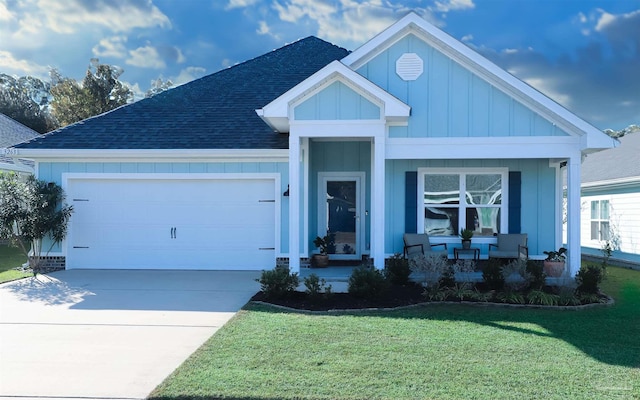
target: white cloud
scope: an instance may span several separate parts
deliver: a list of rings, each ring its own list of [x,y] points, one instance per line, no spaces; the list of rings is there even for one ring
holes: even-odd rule
[[[472,9],[476,7],[472,0],[447,0],[445,1],[436,1],[435,4],[436,11],[441,12],[449,12],[453,10],[461,10]]]
[[[166,63],[161,59],[159,54],[156,48],[151,46],[143,46],[145,47],[140,47],[134,50],[129,51],[130,58],[126,60],[126,63],[137,67],[146,68],[161,69],[166,67]]]
[[[28,75],[43,78],[47,77],[50,69],[48,66],[44,66],[22,59],[16,59],[14,55],[7,51],[0,50],[0,68],[4,73],[15,74],[21,76]]]
[[[135,1],[125,0],[116,2],[105,0],[88,2],[83,0],[38,0],[38,7],[41,16],[45,18],[48,27],[58,33],[70,33],[75,32],[77,26],[86,25],[103,26],[115,32],[126,32],[136,28],[145,28],[157,26],[167,28],[171,26],[170,19],[149,1]]]
[[[129,87],[133,93],[134,97],[134,101],[137,101],[144,98],[145,97],[145,93],[141,88],[137,82],[133,84],[129,82],[123,81],[122,81],[125,85]]]
[[[270,27],[269,26],[266,21],[262,20],[263,21],[259,21],[259,28],[255,31],[260,35],[267,35],[272,37],[277,40],[281,40],[281,36],[272,32]]]
[[[599,10],[601,13],[596,25],[595,30],[600,32],[607,28],[607,26],[608,26],[615,22],[616,18],[615,16],[602,10]]]
[[[363,1],[347,0],[334,1],[324,0],[274,0],[273,8],[277,13],[280,21],[295,24],[299,27],[306,25],[315,30],[314,34],[324,39],[349,48],[362,43],[379,33],[410,11],[406,6],[393,4],[379,0],[367,0]],[[412,9],[420,14],[424,14],[425,18],[430,19],[430,12],[425,9]],[[277,32],[273,22],[271,31],[279,33],[287,28],[279,25]]]
[[[5,0],[1,0],[3,1],[0,1],[0,21],[10,21],[15,18],[15,17],[12,12],[9,11]]]
[[[200,78],[206,74],[206,68],[192,66],[182,69],[180,73],[173,81],[176,85],[180,85],[191,81]]]
[[[224,8],[228,10],[236,8],[241,8],[250,6],[254,5],[259,1],[257,0],[229,0],[227,6]]]
[[[461,41],[467,43],[467,42],[471,42],[474,38],[475,37],[471,34],[470,34],[463,36],[461,39]]]
[[[573,101],[572,97],[565,93],[560,92],[557,83],[550,77],[545,77],[540,76],[536,77],[528,77],[521,79],[526,83],[543,93],[557,102],[568,108],[573,108]]]
[[[109,57],[122,58],[126,57],[127,53],[125,45],[127,41],[127,36],[114,36],[100,40],[99,44],[93,47],[92,52],[97,57]]]

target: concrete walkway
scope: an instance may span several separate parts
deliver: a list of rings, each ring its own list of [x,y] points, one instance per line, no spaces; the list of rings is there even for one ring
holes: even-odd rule
[[[143,399],[176,368],[239,310],[260,287],[254,280],[260,272],[236,271],[111,271],[69,270],[0,285],[0,399],[134,399]]]

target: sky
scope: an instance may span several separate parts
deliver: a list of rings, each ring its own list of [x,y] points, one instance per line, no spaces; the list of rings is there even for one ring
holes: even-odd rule
[[[98,58],[101,63],[119,66],[124,72],[119,79],[127,84],[141,97],[155,79],[160,78],[181,84],[248,60],[302,38],[312,35],[352,51],[411,11],[416,13],[598,128],[619,130],[631,124],[640,124],[640,0],[263,0],[0,0],[0,72],[18,77],[29,75],[48,80],[50,68],[55,68],[64,76],[82,80],[92,58]]]

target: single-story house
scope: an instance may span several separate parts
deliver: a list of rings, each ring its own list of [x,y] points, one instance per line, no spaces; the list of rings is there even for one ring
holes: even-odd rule
[[[526,233],[532,258],[562,244],[562,167],[568,170],[569,266],[574,275],[580,264],[580,173],[583,155],[616,146],[611,138],[412,12],[352,52],[311,36],[261,56],[162,93],[53,132],[16,147],[20,156],[35,159],[38,178],[61,183],[75,209],[68,235],[54,256],[66,259],[66,268],[268,269],[284,263],[296,272],[316,250],[312,240],[329,232],[336,234],[333,259],[358,260],[368,256],[376,267],[383,268],[385,259],[403,251],[403,233],[428,232],[436,241],[449,243],[450,257],[460,240],[456,235],[462,227],[475,230],[473,243],[485,258],[496,233]]]
[[[618,138],[621,143],[618,147],[590,155],[584,161],[582,167],[582,184],[581,245],[584,254],[600,256],[603,245],[608,241],[613,249],[612,258],[620,262],[628,262],[640,265],[640,131]]]
[[[18,152],[10,147],[22,142],[27,141],[39,136],[39,133],[5,115],[0,112],[0,171],[11,171],[23,176],[27,176],[34,173],[34,166],[32,161],[13,156]]]

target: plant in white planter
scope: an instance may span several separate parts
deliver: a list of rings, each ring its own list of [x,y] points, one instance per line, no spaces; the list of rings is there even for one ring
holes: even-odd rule
[[[547,276],[554,277],[560,277],[564,271],[566,259],[566,255],[567,249],[562,247],[555,251],[546,251],[542,252],[548,257],[544,261],[544,269]]]
[[[474,234],[474,231],[470,229],[461,229],[460,232],[460,236],[462,240],[462,248],[465,249],[469,249],[471,245],[471,240]]]

